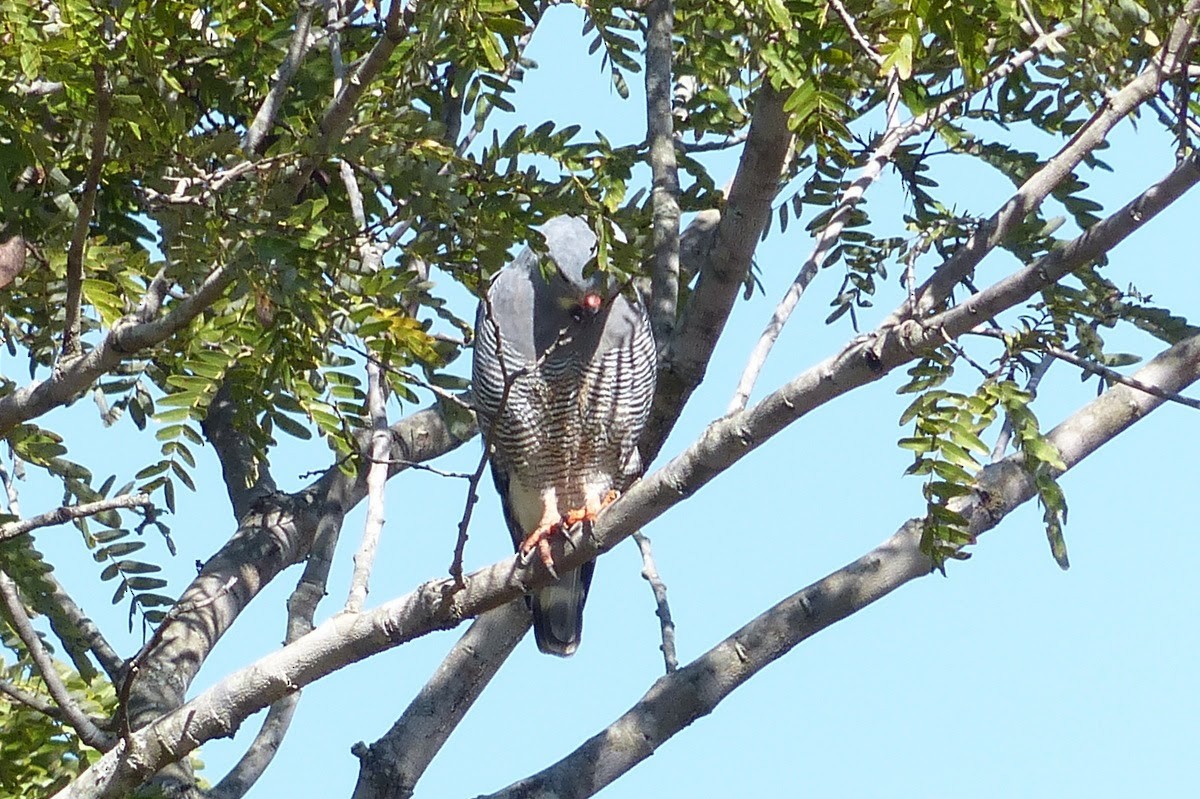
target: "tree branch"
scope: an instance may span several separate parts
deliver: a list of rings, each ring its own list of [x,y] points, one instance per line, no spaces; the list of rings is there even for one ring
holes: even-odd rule
[[[1177,393],[1172,393],[1153,386],[1146,385],[1116,370],[1056,346],[1047,346],[1043,349],[1048,356],[1071,364],[1091,374],[1100,376],[1111,382],[1126,385],[1153,394],[1162,399],[1200,411],[1200,400]],[[1003,341],[1006,337],[1003,330],[991,328],[977,328],[969,333]]]
[[[0,543],[39,528],[62,524],[75,519],[91,516],[105,511],[141,507],[151,507],[154,501],[146,494],[129,494],[91,502],[63,507],[26,519],[0,525]]]
[[[103,166],[112,107],[111,92],[106,69],[102,63],[93,63],[96,116],[93,124],[91,150],[82,193],[67,255],[65,314],[62,354],[64,359],[79,355],[81,348],[81,309],[84,253]]]
[[[530,615],[524,599],[517,599],[483,614],[474,621],[391,729],[370,747],[360,742],[351,750],[360,759],[360,771],[352,799],[408,799],[428,765],[530,627]]]
[[[891,538],[854,562],[781,601],[680,670],[658,680],[630,710],[562,760],[535,775],[481,799],[515,799],[532,796],[568,796],[576,799],[591,796],[652,754],[663,743],[695,721],[711,712],[722,700],[765,667],[813,635],[842,620],[911,581],[929,574],[934,564],[920,549],[921,519],[909,519]],[[1120,385],[1078,411],[1048,434],[1069,469],[1159,406],[1162,398]],[[1008,513],[1035,495],[1034,481],[1023,466],[1021,454],[983,468],[972,495],[956,503],[976,536],[996,526]],[[1200,378],[1200,337],[1194,337],[1167,350],[1136,375],[1139,382],[1172,394]]]
[[[825,402],[875,380],[916,357],[916,353],[974,328],[978,321],[1015,305],[1116,245],[1200,180],[1200,159],[1193,158],[1179,165],[1167,177],[1083,235],[961,304],[920,324],[882,329],[813,367],[748,410],[714,422],[694,444],[662,468],[638,482],[601,514],[589,531],[578,526],[552,543],[553,561],[562,569],[571,569],[609,549],[680,502],[786,426]],[[460,590],[453,579],[432,580],[406,595],[360,614],[336,616],[293,644],[228,677],[180,709],[157,718],[135,735],[135,751],[122,760],[114,754],[93,765],[77,783],[86,796],[113,796],[140,782],[167,762],[179,759],[204,741],[227,733],[242,719],[300,687],[346,665],[440,628],[448,628],[549,582],[550,576],[537,558],[526,564],[512,557],[467,576]],[[209,611],[224,610],[214,617],[171,626],[174,631],[204,626],[206,634],[162,651],[162,683],[173,682],[172,695],[178,703],[207,651],[248,600],[235,589],[239,604],[213,603]],[[263,553],[230,551],[255,528],[244,529],[215,559],[224,561],[219,569],[211,561],[188,593],[204,590],[204,583],[233,564],[258,586],[272,569],[277,574],[284,544],[300,548],[295,529],[300,524],[277,511],[278,521],[263,520],[275,526],[270,551]],[[362,498],[362,485],[346,486],[338,507],[346,507]],[[307,499],[322,496],[319,482]]]
[[[18,594],[16,585],[6,572],[0,571],[0,602],[6,611],[13,628],[24,645],[37,670],[62,714],[62,720],[74,729],[84,743],[101,751],[107,751],[112,747],[113,737],[99,729],[77,704],[57,672],[54,662],[35,631]]]
[[[187,690],[212,648],[255,595],[281,571],[304,557],[324,529],[339,528],[344,515],[366,496],[365,476],[347,477],[334,465],[310,486],[292,495],[273,494],[260,497],[244,513],[237,533],[208,562],[180,598],[180,603],[204,601],[220,592],[232,577],[236,583],[215,601],[182,616],[143,659],[140,678],[133,684],[130,700],[130,722],[135,730],[180,706]],[[404,463],[425,461],[449,452],[474,435],[473,427],[453,430],[436,406],[402,419],[391,427],[392,445],[389,461],[389,477],[404,470]],[[365,448],[368,442],[360,440],[360,447]]]
[[[273,760],[288,731],[300,698],[300,692],[296,691],[285,696],[271,705],[266,718],[247,750],[226,776],[208,792],[208,799],[239,799],[251,789]],[[316,610],[325,593],[335,548],[341,529],[341,518],[325,520],[318,528],[312,550],[301,577],[287,602],[287,627],[284,645],[294,642],[312,630]]]
[[[755,248],[768,219],[792,138],[783,109],[784,97],[764,82],[757,96],[748,137],[722,213],[714,211],[699,215],[684,235],[680,256],[692,256],[693,264],[688,264],[689,271],[701,274],[670,342],[659,342],[660,360],[655,400],[640,445],[643,463],[650,464],[661,448],[688,399],[703,378],[711,355],[748,273]]]
[[[886,59],[876,50],[859,30],[855,20],[840,0],[828,0],[830,6],[834,8],[846,27],[852,38],[874,64],[882,68]]]
[[[632,534],[641,554],[643,564],[642,577],[650,584],[656,603],[656,615],[660,621],[662,643],[660,647],[663,654],[666,673],[670,674],[678,668],[678,661],[675,643],[675,627],[667,598],[666,587],[658,574],[652,552],[650,539],[640,532]]]
[[[652,173],[653,237],[654,254],[651,275],[651,320],[654,337],[660,348],[670,341],[675,329],[679,287],[679,227],[680,223],[679,182],[674,143],[672,104],[672,47],[674,0],[651,0],[647,12],[645,85],[646,89],[648,155]]]
[[[344,609],[352,614],[360,611],[368,593],[368,584],[378,542],[385,522],[384,503],[384,491],[389,469],[387,461],[391,446],[391,435],[387,422],[382,366],[370,359],[367,363],[368,381],[367,404],[372,423],[371,456],[367,470],[366,483],[368,492],[367,503],[367,512],[362,540],[354,558],[354,566],[349,594]]]
[[[300,0],[297,5],[293,34],[290,40],[286,56],[276,72],[272,85],[243,137],[242,148],[249,156],[258,156],[262,154],[265,138],[273,126],[292,79],[312,45],[311,22],[316,4],[315,0]]]
[[[186,326],[220,297],[224,290],[234,279],[234,273],[224,265],[215,269],[192,295],[176,303],[164,317],[149,321],[138,321],[136,316],[127,316],[115,324],[98,346],[80,357],[61,363],[47,379],[0,398],[0,436],[4,436],[16,425],[39,416],[56,407],[69,403],[86,390],[99,377],[107,373],[128,356],[163,341]]]

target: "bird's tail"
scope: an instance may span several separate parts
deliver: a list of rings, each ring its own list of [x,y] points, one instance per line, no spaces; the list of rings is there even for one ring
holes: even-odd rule
[[[561,575],[557,581],[533,592],[530,604],[533,616],[533,625],[537,647],[544,653],[565,657],[572,655],[579,645],[582,629],[583,610],[596,561],[590,561],[577,569]]]

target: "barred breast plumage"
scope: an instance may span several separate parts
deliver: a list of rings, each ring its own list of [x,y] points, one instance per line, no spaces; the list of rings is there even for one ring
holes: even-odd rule
[[[618,294],[603,273],[584,278],[584,267],[593,256],[595,238],[585,220],[558,216],[541,228],[553,266],[544,278],[537,255],[527,249],[495,276],[477,316],[473,369],[474,396],[486,445],[492,447],[492,471],[514,542],[518,547],[533,535],[573,518],[592,518],[605,502],[642,472],[636,446],[649,411],[655,384],[655,347],[644,305]],[[595,563],[589,563],[533,594],[534,626],[539,648],[553,654],[570,655],[578,645],[583,607]]]

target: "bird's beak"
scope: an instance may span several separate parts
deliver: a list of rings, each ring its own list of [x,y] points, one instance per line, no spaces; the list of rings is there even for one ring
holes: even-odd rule
[[[600,294],[594,292],[590,292],[584,295],[582,302],[582,307],[589,313],[594,315],[601,310],[603,303],[603,299]]]

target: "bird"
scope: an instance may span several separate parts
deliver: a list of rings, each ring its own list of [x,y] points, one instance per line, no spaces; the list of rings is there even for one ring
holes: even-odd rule
[[[556,215],[539,228],[547,246],[544,256],[527,247],[495,274],[477,311],[472,370],[474,402],[506,524],[518,553],[528,559],[535,551],[556,579],[548,585],[534,590],[528,597],[536,642],[541,652],[565,657],[574,654],[580,642],[583,610],[595,567],[594,559],[569,572],[557,575],[550,553],[549,539],[581,521],[590,521],[643,473],[637,444],[650,410],[656,379],[656,348],[647,311],[640,297],[627,298],[612,275],[589,267],[595,260],[597,239],[585,218]]]

